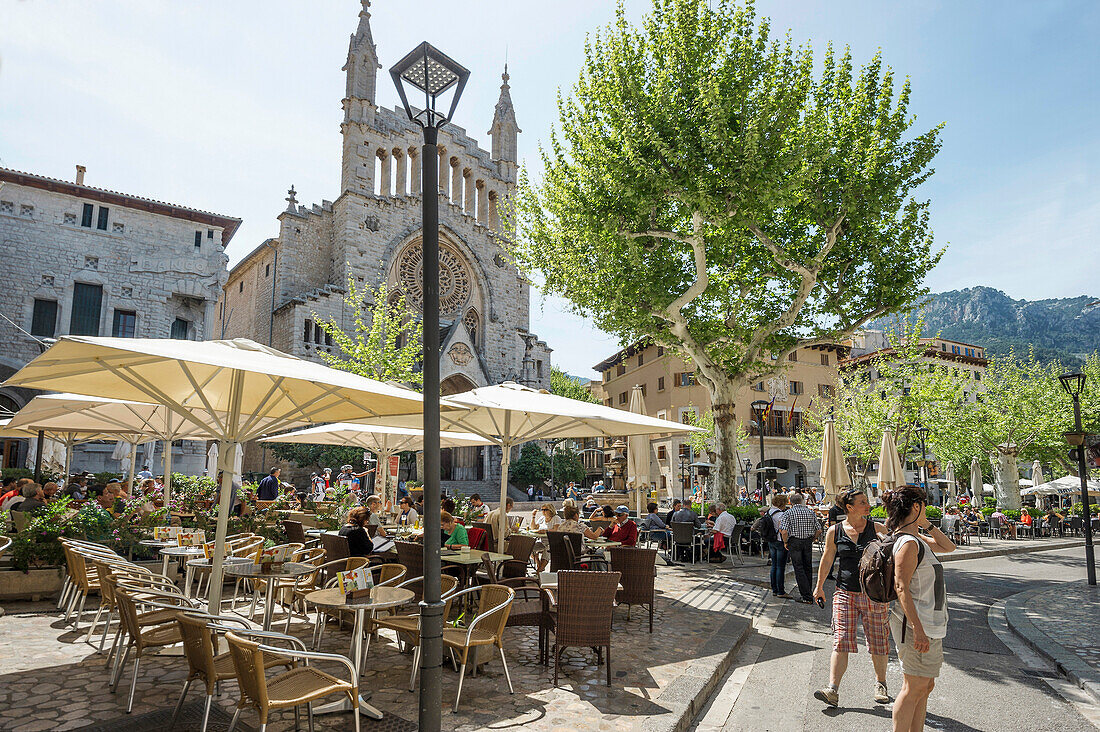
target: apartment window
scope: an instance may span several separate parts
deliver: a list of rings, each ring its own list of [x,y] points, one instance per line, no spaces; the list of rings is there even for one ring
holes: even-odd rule
[[[788,356],[788,361],[795,362],[799,361],[798,360],[797,355],[797,351],[792,351]]]
[[[792,395],[799,395],[804,393],[804,387],[803,382],[797,381],[790,381],[789,392]]]
[[[202,231],[196,231],[194,238],[194,247],[197,249],[201,249],[202,239]]]
[[[822,366],[830,366],[830,357],[828,353],[820,354],[820,362]]]
[[[315,323],[314,334],[314,342],[319,345],[323,343],[324,332],[322,327],[320,323]]]
[[[239,283],[239,293],[243,293],[243,289],[244,285],[243,278]]]
[[[208,229],[207,232],[207,239],[212,240],[213,240],[214,236],[214,232],[212,229]]]
[[[641,384],[641,389],[642,395],[643,397],[647,396],[647,385],[645,384]]]
[[[616,375],[620,376],[625,374],[626,370],[626,365],[620,363],[617,367],[616,371]]]
[[[106,231],[108,227],[109,209],[101,206],[98,212],[97,229],[100,230]]]
[[[835,390],[833,386],[826,384],[819,384],[819,388],[818,390],[819,396],[823,397],[830,398],[834,396]]]
[[[667,450],[665,446],[661,445],[657,447],[657,460],[663,460],[667,459]]]
[[[611,369],[609,369],[603,372],[603,379],[605,382],[611,380],[612,376],[612,372]]]
[[[765,390],[764,383],[763,381],[753,384],[751,388],[755,391],[762,392]]]
[[[695,420],[696,414],[694,407],[686,407],[681,409],[680,407],[679,420],[682,424],[689,425],[693,424]]]
[[[55,337],[58,307],[57,301],[49,300],[34,299],[31,329],[31,335],[50,338]]]
[[[663,376],[658,378],[657,383],[657,390],[660,392],[665,390],[665,380]]]
[[[271,264],[267,263],[265,266],[265,277],[269,277],[270,275]]]
[[[92,204],[84,203],[82,211],[81,226],[88,228],[92,227],[94,207]]]
[[[136,312],[116,309],[113,315],[112,337],[134,338],[136,334]]]
[[[946,344],[942,343],[941,344],[941,351],[946,352],[947,348]]]
[[[643,364],[644,360],[643,354],[639,353],[637,357],[637,364],[640,368]]]
[[[980,381],[981,379],[981,373],[975,370],[974,375],[974,380],[976,381]]]
[[[540,360],[536,360],[536,377],[541,379],[543,375],[543,362]]]
[[[98,336],[102,301],[102,286],[82,283],[74,283],[73,302],[69,331],[73,335],[87,335]]]
[[[691,455],[690,445],[686,443],[679,445],[679,448],[678,452],[680,457],[686,457],[690,459]]]
[[[657,356],[660,357],[664,356],[665,350],[666,349],[662,346],[658,346],[657,349]]]
[[[326,332],[325,335],[325,345],[329,347],[333,346],[333,342],[332,338],[330,334]]]
[[[309,318],[304,321],[304,333],[303,338],[304,342],[308,344],[312,340],[313,326],[312,322]]]
[[[191,323],[184,319],[176,317],[173,322],[170,329],[170,338],[180,340],[190,340],[190,333]]]
[[[625,405],[627,402],[627,392],[624,391],[619,394],[618,403],[621,405]]]
[[[603,403],[608,407],[612,407],[613,405],[613,401],[612,399],[608,399]]]
[[[686,387],[695,385],[695,377],[694,373],[686,372],[681,372],[676,374],[676,385],[680,387]]]

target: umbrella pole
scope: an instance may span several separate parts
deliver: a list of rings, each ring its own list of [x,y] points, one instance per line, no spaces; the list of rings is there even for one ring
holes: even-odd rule
[[[508,476],[510,464],[510,455],[511,443],[506,441],[501,444],[502,453],[501,470],[501,493],[500,502],[501,520],[499,530],[497,532],[497,551],[504,554],[507,529],[509,524],[507,516]],[[499,527],[494,527],[495,530]]]
[[[225,538],[227,534],[229,509],[231,505],[234,461],[239,442],[223,439],[218,442],[219,467],[222,472],[220,489],[214,553],[209,583],[208,604],[208,612],[215,615],[220,614],[222,592],[224,581],[224,566]],[[229,404],[230,408],[224,424],[234,435],[239,428],[243,385],[243,374],[236,370],[233,374]]]
[[[172,468],[172,440],[165,440],[164,455],[164,489],[163,496],[164,506],[167,511],[167,524],[171,526],[171,508],[172,486],[171,470]]]
[[[68,487],[69,476],[71,475],[71,465],[73,445],[72,441],[66,441],[65,447],[66,447],[65,455],[64,472],[63,478],[65,487]]]
[[[136,461],[138,444],[135,437],[135,441],[131,443],[130,462],[129,474],[127,492],[132,496],[134,492],[136,473]]]

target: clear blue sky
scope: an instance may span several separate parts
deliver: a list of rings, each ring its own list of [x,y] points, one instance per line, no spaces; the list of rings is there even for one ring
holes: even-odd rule
[[[89,3],[82,0],[8,0],[0,30],[0,165],[70,179],[78,162],[88,166],[87,183],[242,217],[245,222],[227,251],[234,262],[275,231],[286,190],[293,182],[303,203],[338,195],[343,63],[359,9],[357,0],[234,0],[120,0]],[[797,40],[850,45],[861,62],[881,47],[888,65],[913,80],[917,128],[947,122],[936,174],[927,187],[937,239],[949,252],[927,281],[935,291],[987,284],[1022,299],[1100,294],[1092,272],[1100,228],[1100,81],[1100,3],[1093,0],[891,0],[760,0],[758,8]],[[584,34],[613,17],[610,0],[475,0],[376,0],[372,6],[374,35],[384,67],[427,38],[472,69],[473,75],[455,120],[485,144],[506,54],[521,134],[521,155],[537,166],[535,152],[556,118],[555,90],[571,87],[581,63]],[[532,294],[532,328],[555,349],[555,362],[574,374],[591,375],[590,367],[618,346],[615,340],[565,312],[560,302]],[[380,103],[397,103],[387,77],[379,74]],[[629,0],[630,15],[640,17],[650,3]]]

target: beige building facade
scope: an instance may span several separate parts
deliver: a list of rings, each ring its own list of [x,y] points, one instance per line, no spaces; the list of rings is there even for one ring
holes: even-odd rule
[[[744,388],[735,405],[735,417],[751,436],[740,461],[750,460],[754,469],[761,464],[760,444],[752,402],[762,400],[772,405],[763,424],[764,439],[763,464],[782,486],[817,486],[820,482],[820,460],[806,460],[795,450],[794,435],[801,426],[801,414],[816,400],[835,393],[838,359],[847,355],[847,346],[825,345],[801,349],[793,353],[778,375]],[[707,389],[696,383],[693,367],[663,347],[642,341],[628,347],[593,366],[602,376],[590,384],[590,389],[603,404],[624,410],[629,408],[631,390],[636,384],[642,388],[647,412],[650,416],[689,423],[693,414],[701,414],[711,407]],[[710,462],[709,456],[693,454],[686,435],[664,436],[651,438],[650,475],[661,496],[681,497],[681,490],[691,491],[679,456],[684,455],[688,462]],[[755,476],[749,476],[749,488],[755,488]]]

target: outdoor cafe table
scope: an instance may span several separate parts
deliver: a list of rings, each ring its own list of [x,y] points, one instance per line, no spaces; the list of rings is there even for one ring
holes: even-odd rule
[[[349,652],[355,671],[357,683],[361,673],[363,658],[364,616],[367,611],[374,611],[398,607],[412,602],[415,598],[414,592],[410,589],[390,587],[373,587],[369,596],[349,602],[339,588],[323,589],[314,591],[305,596],[306,602],[320,608],[343,610],[352,610],[356,613]],[[322,714],[347,711],[351,711],[350,700],[345,699],[313,709],[315,714]],[[378,720],[383,718],[382,712],[365,701],[368,697],[361,692],[358,700],[361,710],[371,717]]]
[[[264,611],[263,630],[270,632],[274,607],[274,587],[276,579],[282,579],[295,578],[315,571],[317,568],[311,565],[289,562],[285,562],[280,565],[272,565],[266,572],[261,564],[247,563],[231,563],[224,566],[225,575],[254,579],[265,579],[267,584]]]
[[[211,569],[213,563],[212,559],[203,557],[187,560],[186,567],[184,590],[185,597],[190,597],[190,588],[194,572],[197,569],[204,568]],[[224,562],[227,565],[233,563],[239,564],[248,563],[252,560],[248,557],[242,557],[226,556]]]
[[[202,546],[182,547],[171,545],[161,547],[160,552],[162,559],[162,574],[167,575],[168,566],[170,558],[192,558],[204,554],[204,550]]]

